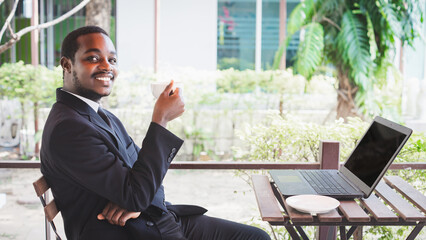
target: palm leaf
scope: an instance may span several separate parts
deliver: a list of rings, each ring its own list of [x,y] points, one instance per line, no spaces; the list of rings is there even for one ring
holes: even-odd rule
[[[290,37],[299,30],[306,24],[306,20],[310,20],[310,17],[311,19],[315,4],[312,0],[306,0],[297,5],[291,13],[288,20],[287,27],[287,33],[289,37]]]
[[[392,4],[387,1],[383,0],[378,0],[377,3],[379,6],[380,11],[388,26],[391,30],[392,34],[398,36],[396,37],[401,37],[403,33],[403,28],[400,21],[398,19],[398,12],[394,9]]]
[[[422,9],[424,8],[423,4],[419,3],[422,1],[394,1],[378,0],[377,4],[381,11],[380,11],[388,26],[392,34],[399,38],[405,43],[412,44],[414,39],[419,36],[418,28],[422,27],[416,25],[423,22],[423,16]]]
[[[372,58],[375,64],[374,74],[376,81],[384,81],[387,79],[388,69],[390,67],[389,62],[391,62],[389,52],[392,49],[395,42],[395,36],[393,35],[393,31],[390,27],[381,8],[380,2],[375,0],[360,0],[360,9],[365,10],[368,23],[370,42],[370,53],[373,55]],[[375,46],[373,44],[371,37],[370,31],[371,31],[370,27],[372,25],[375,36]],[[372,50],[377,46],[376,52],[374,57]]]
[[[378,49],[376,42],[376,39],[373,25],[372,21],[368,12],[366,13],[367,27],[367,34],[369,39],[370,51],[371,58],[373,61],[376,57],[376,53]]]
[[[412,46],[413,41],[415,37],[421,36],[421,33],[417,31],[423,28],[421,24],[423,21],[423,16],[422,9],[424,8],[424,4],[419,3],[422,1],[411,1],[405,2],[398,1],[395,5],[398,10],[399,18],[402,28],[402,34],[399,38],[405,43],[407,43]]]
[[[302,2],[295,7],[291,13],[288,20],[287,25],[287,35],[283,42],[281,42],[279,48],[275,54],[273,63],[272,68],[276,70],[278,69],[284,52],[287,48],[293,34],[300,30],[312,16],[314,8],[314,4],[313,0],[307,0]]]
[[[312,75],[321,63],[323,57],[324,43],[324,31],[322,25],[318,23],[311,23],[306,26],[304,38],[299,44],[298,50],[296,56],[296,61],[294,67],[295,71],[299,73],[308,78]]]
[[[318,13],[319,17],[324,16],[328,16],[326,17],[331,18],[334,16],[340,16],[342,13],[342,9],[346,8],[345,7],[345,5],[344,0],[319,0],[317,4],[318,8],[317,15]]]
[[[384,17],[381,10],[379,9],[379,5],[378,1],[374,0],[360,0],[360,9],[365,12],[366,17],[368,25],[368,34],[370,38],[370,51],[373,56],[372,48],[376,48],[376,52],[373,58],[378,67],[380,67],[381,63],[387,57],[387,52],[394,43],[394,38],[392,34],[392,31],[387,23],[387,21]],[[371,38],[374,33],[374,39]],[[374,40],[375,44],[371,41]]]
[[[373,64],[373,63],[370,57],[370,47],[367,26],[364,16],[360,14],[354,14],[349,10],[344,13],[342,20],[341,30],[338,36],[338,47],[345,65],[350,69],[350,76],[354,83],[359,86],[361,91],[369,88],[372,85],[368,79],[368,75]]]

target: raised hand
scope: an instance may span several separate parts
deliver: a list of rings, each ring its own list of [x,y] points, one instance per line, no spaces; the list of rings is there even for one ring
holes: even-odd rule
[[[169,85],[168,85],[158,98],[154,107],[153,115],[152,117],[152,121],[166,128],[168,122],[182,115],[185,110],[185,105],[180,94],[180,89],[178,88],[174,91],[172,91],[174,82],[172,79]]]

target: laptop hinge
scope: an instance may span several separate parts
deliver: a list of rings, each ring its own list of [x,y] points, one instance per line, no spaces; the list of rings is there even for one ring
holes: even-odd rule
[[[363,196],[366,194],[358,188],[355,184],[350,181],[349,180],[342,172],[339,171],[337,172],[339,176],[343,178],[346,182]]]

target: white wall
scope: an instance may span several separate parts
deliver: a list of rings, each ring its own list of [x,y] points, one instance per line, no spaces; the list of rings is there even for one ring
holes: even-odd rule
[[[159,55],[159,71],[169,66],[178,67],[191,67],[202,70],[216,70],[217,49],[216,45],[217,41],[217,0],[161,0],[160,4]],[[154,0],[134,1],[117,0],[117,48],[120,66],[121,70],[127,70],[139,66],[146,68],[153,68],[154,63]]]
[[[159,47],[160,64],[165,63],[178,66],[189,66],[203,70],[216,70],[217,48],[217,0],[162,0],[160,10],[160,49]]]
[[[123,71],[131,69],[137,66],[141,66],[149,68],[153,68],[154,50],[154,0],[133,1],[125,0],[117,0],[117,5],[116,3],[117,11],[116,33],[118,58],[120,69]]]

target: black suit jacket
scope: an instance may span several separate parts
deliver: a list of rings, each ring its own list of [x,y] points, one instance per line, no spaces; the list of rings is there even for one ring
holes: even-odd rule
[[[130,138],[121,122],[112,113],[105,111],[111,122],[112,128],[108,126],[105,122],[93,109],[80,99],[57,88],[57,101],[53,106],[46,122],[43,132],[41,152],[41,171],[50,185],[58,208],[62,214],[66,234],[68,239],[133,239],[128,226],[139,226],[138,232],[152,239],[158,235],[158,231],[146,225],[143,219],[129,220],[125,227],[111,225],[106,221],[97,221],[97,216],[110,200],[127,210],[144,212],[151,204],[158,191],[162,191],[162,182],[173,158],[183,143],[179,138],[161,126],[151,122],[141,149]],[[194,206],[169,206],[181,215],[202,214],[207,210]]]

